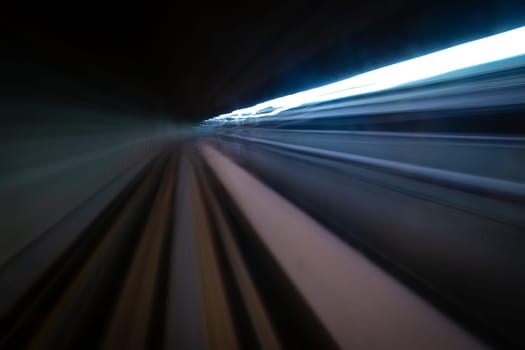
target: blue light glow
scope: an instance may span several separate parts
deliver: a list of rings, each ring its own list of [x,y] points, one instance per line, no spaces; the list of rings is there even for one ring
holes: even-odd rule
[[[462,69],[493,62],[525,54],[525,26],[516,29],[449,48],[419,57],[360,74],[343,80],[316,88],[296,93],[260,103],[251,107],[240,109],[209,119],[208,121],[242,120],[250,118],[275,115],[292,108],[380,91]]]

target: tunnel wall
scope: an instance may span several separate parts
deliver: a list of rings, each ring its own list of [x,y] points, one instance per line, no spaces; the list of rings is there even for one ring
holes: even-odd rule
[[[1,102],[2,116],[0,131],[0,233],[0,264],[5,262],[54,224],[59,221],[117,177],[139,168],[147,162],[161,145],[181,135],[182,128],[162,119],[148,117],[143,114],[101,109],[86,105],[67,105],[24,99],[11,99]]]

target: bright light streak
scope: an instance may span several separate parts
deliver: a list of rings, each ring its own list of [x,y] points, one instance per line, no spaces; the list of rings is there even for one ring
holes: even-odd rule
[[[209,121],[223,121],[227,118],[242,120],[249,118],[274,115],[296,107],[375,92],[440,75],[462,69],[493,62],[525,54],[525,26],[509,31],[456,46],[361,74],[330,84],[263,102],[251,107],[241,109],[209,119]]]

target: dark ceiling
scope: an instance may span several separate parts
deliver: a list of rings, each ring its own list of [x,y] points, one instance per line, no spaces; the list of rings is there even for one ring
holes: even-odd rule
[[[215,1],[165,2],[151,1],[70,1],[67,6],[42,0],[38,5],[17,1],[16,8],[4,8],[1,12],[2,33],[7,37],[2,52],[3,94],[69,99],[79,101],[91,99],[95,103],[116,107],[127,106],[169,116],[178,120],[195,121],[281,95],[342,78],[348,75],[525,24],[525,1],[423,1],[419,0],[321,1],[241,1],[237,2]]]

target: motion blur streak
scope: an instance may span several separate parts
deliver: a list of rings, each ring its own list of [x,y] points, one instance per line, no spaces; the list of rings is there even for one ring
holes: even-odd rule
[[[211,144],[328,229],[339,239],[359,251],[410,289],[489,344],[498,347],[525,347],[522,332],[525,326],[525,281],[522,277],[525,266],[525,157],[525,124],[522,119],[525,108],[525,56],[519,54],[524,30],[521,28],[501,35],[514,35],[516,40],[502,41],[500,53],[513,51],[509,58],[435,75],[440,68],[408,76],[433,77],[393,87],[394,79],[383,82],[389,89],[363,94],[327,94],[324,103],[315,92],[345,84],[355,78],[296,95],[315,97],[306,104],[294,102],[275,113],[266,110],[262,118],[250,118],[245,109],[240,115],[228,115],[203,122],[202,132],[208,135]],[[371,72],[370,76],[432,58],[433,54]],[[347,312],[368,319],[387,306],[378,301],[382,308]],[[296,243],[281,244],[291,254],[295,246],[306,244],[306,234],[298,234]],[[365,331],[346,332],[354,347]],[[338,284],[350,299],[338,304],[342,313],[343,305],[352,306],[350,289]],[[307,270],[313,281],[325,286],[330,284],[313,275],[315,268]],[[333,271],[324,273],[336,277],[345,264],[334,264]],[[471,49],[471,42],[440,53]],[[337,326],[324,324],[336,340]],[[337,300],[335,292],[318,292],[332,300]],[[483,51],[478,57],[481,62],[493,52]],[[267,103],[275,107],[274,101],[289,101],[287,96]],[[316,267],[322,265],[319,251],[316,255]],[[262,195],[252,195],[252,201],[262,201]],[[319,319],[326,322],[322,311],[316,310]],[[235,175],[230,174],[232,183],[242,180]],[[273,201],[263,201],[262,206],[274,206]],[[473,42],[482,44],[499,36]],[[314,310],[316,303],[303,296]],[[358,300],[366,304],[365,293]],[[328,100],[328,96],[337,96],[337,100]],[[300,266],[307,263],[304,257]]]
[[[502,34],[367,73],[336,84],[338,91],[319,88],[295,97],[215,119],[194,127],[120,114],[108,119],[102,112],[45,106],[34,108],[18,105],[11,109],[20,111],[1,127],[0,220],[0,349],[450,349],[525,348],[525,277],[525,84],[524,27]],[[446,58],[447,67],[427,67],[428,62],[453,52],[470,53],[462,58]],[[382,80],[384,71],[411,69],[405,77]],[[348,91],[358,77],[372,86]],[[422,69],[411,70],[418,61]]]
[[[506,59],[525,54],[525,26],[504,33],[456,46],[433,53],[365,73],[331,84],[264,102],[251,107],[237,110],[213,118],[209,121],[219,121],[230,118],[240,119],[275,115],[290,109],[306,105],[377,92],[408,83],[412,83],[462,69]]]

